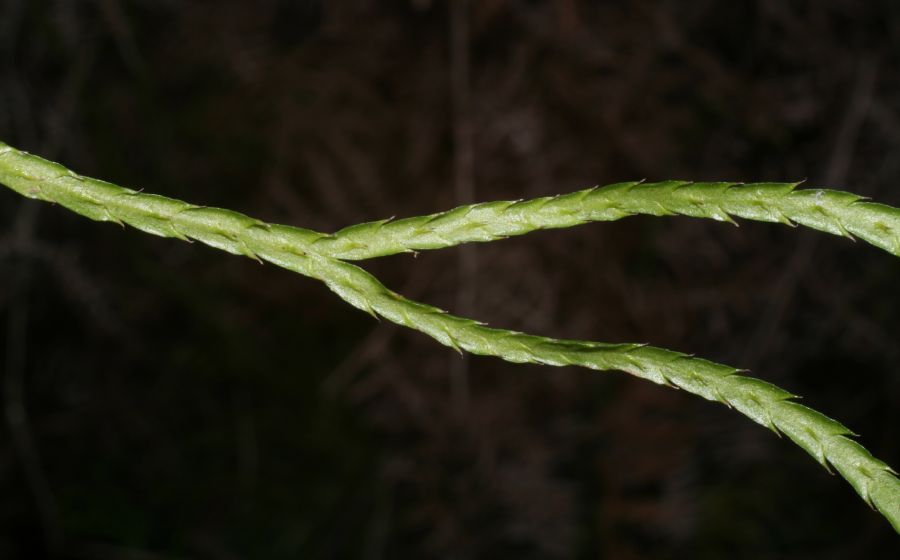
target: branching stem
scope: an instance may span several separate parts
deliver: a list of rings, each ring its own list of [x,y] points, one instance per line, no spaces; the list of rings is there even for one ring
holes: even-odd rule
[[[487,241],[544,228],[567,227],[590,221],[611,220],[634,214],[679,214],[728,221],[734,216],[765,221],[794,222],[834,234],[855,235],[900,257],[900,209],[862,201],[855,195],[836,191],[796,190],[793,184],[752,184],[667,182],[650,184],[627,183],[555,197],[522,202],[499,202],[473,205],[430,216],[364,224],[329,235],[303,229],[270,224],[227,210],[201,207],[79,176],[59,165],[0,144],[0,181],[25,196],[57,203],[92,219],[127,224],[154,235],[199,241],[216,248],[268,262],[321,281],[346,302],[369,313],[419,331],[456,350],[498,357],[511,362],[564,366],[574,365],[596,370],[621,370],[653,382],[676,387],[735,409],[752,420],[790,438],[824,466],[833,466],[870,505],[882,513],[900,533],[900,482],[893,471],[848,436],[853,434],[843,425],[792,400],[795,396],[766,382],[743,375],[738,369],[675,352],[639,344],[615,344],[553,339],[493,328],[407,299],[391,291],[363,269],[337,259],[359,259],[406,251],[444,247],[472,241]]]

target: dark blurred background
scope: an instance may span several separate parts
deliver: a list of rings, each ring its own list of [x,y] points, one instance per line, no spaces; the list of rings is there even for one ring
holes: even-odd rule
[[[616,373],[510,365],[496,359],[461,357],[431,340],[353,310],[315,281],[206,248],[100,224],[2,190],[0,197],[0,331],[3,431],[0,440],[0,558],[108,559],[365,558],[896,558],[897,538],[886,521],[797,447],[720,405]],[[0,0],[0,139],[93,176],[202,204],[232,208],[262,219],[331,231],[360,221],[440,211],[465,202],[541,196],[624,180],[807,180],[807,185],[842,188],[900,206],[900,4],[894,0],[583,1],[579,0],[353,1]],[[739,227],[683,218],[633,218],[472,247],[379,259],[363,265],[402,294],[504,327],[560,337],[647,342],[737,366],[804,396],[804,402],[846,423],[877,457],[900,466],[900,260],[867,245],[779,225],[744,223]]]

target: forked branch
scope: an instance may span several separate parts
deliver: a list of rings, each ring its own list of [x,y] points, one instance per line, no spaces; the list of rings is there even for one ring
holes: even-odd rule
[[[900,257],[900,209],[862,201],[858,196],[838,191],[796,190],[793,184],[753,184],[668,182],[649,184],[627,183],[560,196],[529,201],[478,204],[435,215],[394,221],[362,224],[328,235],[304,229],[270,224],[227,210],[196,206],[181,201],[138,192],[76,174],[59,165],[0,144],[0,181],[26,197],[57,203],[91,219],[126,224],[155,235],[200,241],[216,248],[268,262],[324,282],[337,295],[355,307],[423,333],[456,350],[498,357],[511,362],[559,366],[574,365],[596,370],[620,370],[659,384],[671,385],[738,410],[750,419],[790,438],[827,468],[832,465],[870,505],[882,513],[900,533],[900,483],[895,472],[852,439],[849,428],[794,401],[794,395],[731,367],[671,351],[638,344],[608,344],[547,338],[493,328],[405,298],[391,291],[363,269],[338,259],[359,259],[406,251],[439,248],[472,241],[488,241],[539,229],[568,227],[591,221],[612,220],[634,214],[679,214],[730,221],[732,216],[764,221],[797,223],[834,234],[858,237]]]

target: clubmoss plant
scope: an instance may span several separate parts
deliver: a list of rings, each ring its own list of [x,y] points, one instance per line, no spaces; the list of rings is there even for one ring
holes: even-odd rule
[[[900,257],[900,209],[865,201],[861,197],[841,191],[802,189],[791,183],[695,183],[675,181],[656,183],[622,183],[568,194],[525,201],[504,201],[469,205],[433,215],[359,224],[330,235],[300,228],[269,224],[229,210],[205,207],[128,189],[77,174],[61,166],[0,143],[0,182],[26,197],[55,203],[94,220],[126,224],[155,235],[197,241],[228,252],[268,262],[321,281],[350,305],[423,333],[456,350],[498,357],[511,362],[579,366],[595,370],[620,370],[656,383],[677,387],[728,406],[799,445],[827,469],[835,468],[867,503],[886,517],[900,534],[900,481],[893,470],[851,438],[853,432],[836,421],[794,401],[795,395],[734,368],[676,352],[640,344],[616,344],[554,339],[494,328],[406,298],[388,289],[363,269],[347,262],[403,252],[443,248],[469,242],[487,242],[540,229],[569,227],[593,221],[610,221],[636,214],[681,215],[733,222],[733,217],[803,226],[846,237],[856,237]]]

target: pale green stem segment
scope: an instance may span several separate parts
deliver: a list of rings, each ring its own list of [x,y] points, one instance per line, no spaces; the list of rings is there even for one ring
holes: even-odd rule
[[[825,232],[850,238],[855,236],[900,257],[900,209],[867,201],[854,194],[831,190],[795,190],[797,183],[695,183],[680,181],[668,181],[658,183],[621,183],[558,196],[521,201],[503,201],[475,204],[432,215],[372,222],[351,226],[315,242],[320,253],[347,260],[355,260],[417,250],[437,249],[469,242],[485,242],[523,234],[540,229],[564,228],[595,221],[611,221],[637,214],[660,216],[679,215],[733,222],[733,217],[792,225],[799,224]]]
[[[97,180],[81,177],[58,165],[0,144],[0,181],[25,196],[55,202],[92,219],[127,224],[155,235],[198,241],[226,251],[266,261],[326,283],[338,296],[357,308],[421,332],[456,350],[499,357],[510,362],[561,366],[574,365],[596,370],[620,370],[657,383],[676,387],[733,408],[759,424],[786,435],[827,468],[832,465],[872,507],[880,511],[900,534],[900,482],[894,472],[848,436],[853,434],[841,424],[792,400],[794,396],[768,383],[745,375],[733,368],[672,351],[636,344],[612,344],[552,339],[488,327],[473,320],[456,317],[434,307],[411,301],[389,290],[362,269],[332,257],[352,257],[340,240],[356,237],[353,227],[331,238],[309,230],[268,224],[232,211],[200,207],[154,195],[140,193]],[[793,186],[711,186],[662,184],[615,186],[542,201],[531,208],[539,218],[528,218],[521,207],[532,203],[491,203],[418,220],[456,224],[440,233],[457,232],[453,240],[430,246],[415,245],[419,234],[381,244],[371,237],[390,225],[363,224],[358,231],[373,228],[365,237],[370,256],[399,249],[430,248],[489,238],[463,234],[466,216],[479,215],[479,208],[503,208],[493,221],[500,236],[518,234],[542,227],[563,227],[587,221],[584,217],[553,221],[542,210],[560,200],[587,202],[608,190],[605,196],[622,191],[616,204],[621,216],[636,212],[627,197],[668,186],[667,209],[649,213],[671,214],[671,202],[696,190],[699,201],[707,188],[727,197],[742,192],[749,201],[741,213],[720,209],[711,213],[707,203],[697,202],[695,215],[726,220],[728,214],[750,216],[750,208],[757,208],[755,219],[769,219],[773,207],[794,221],[834,233],[850,232],[896,254],[896,237],[873,234],[897,232],[897,209],[861,202],[852,195],[824,191],[819,201],[817,191],[792,191]],[[783,203],[765,204],[758,199],[780,194]],[[513,224],[502,230],[498,222],[509,218]],[[813,207],[803,206],[811,199]]]
[[[299,228],[289,230],[296,244],[313,243],[318,254],[345,260],[358,260],[405,252],[443,248],[470,242],[486,242],[543,229],[565,228],[594,221],[610,221],[638,214],[659,216],[678,215],[706,218],[734,223],[733,217],[803,226],[850,238],[856,237],[900,257],[900,209],[865,201],[862,197],[842,191],[812,189],[796,190],[796,183],[693,183],[681,181],[667,181],[658,183],[621,183],[559,196],[520,201],[500,201],[463,206],[446,212],[397,220],[383,220],[355,225],[330,235]],[[113,211],[130,212],[135,200],[120,203],[115,197],[135,192],[104,182],[79,176],[59,165],[16,150],[0,142],[0,180],[25,196],[56,202],[95,220],[117,221],[105,211],[110,204]],[[201,209],[185,203],[168,204],[167,199],[149,196],[139,202],[147,211],[142,218],[132,222],[135,227],[159,235],[172,234],[178,238],[180,211]],[[93,197],[105,192],[104,204],[97,204]]]

